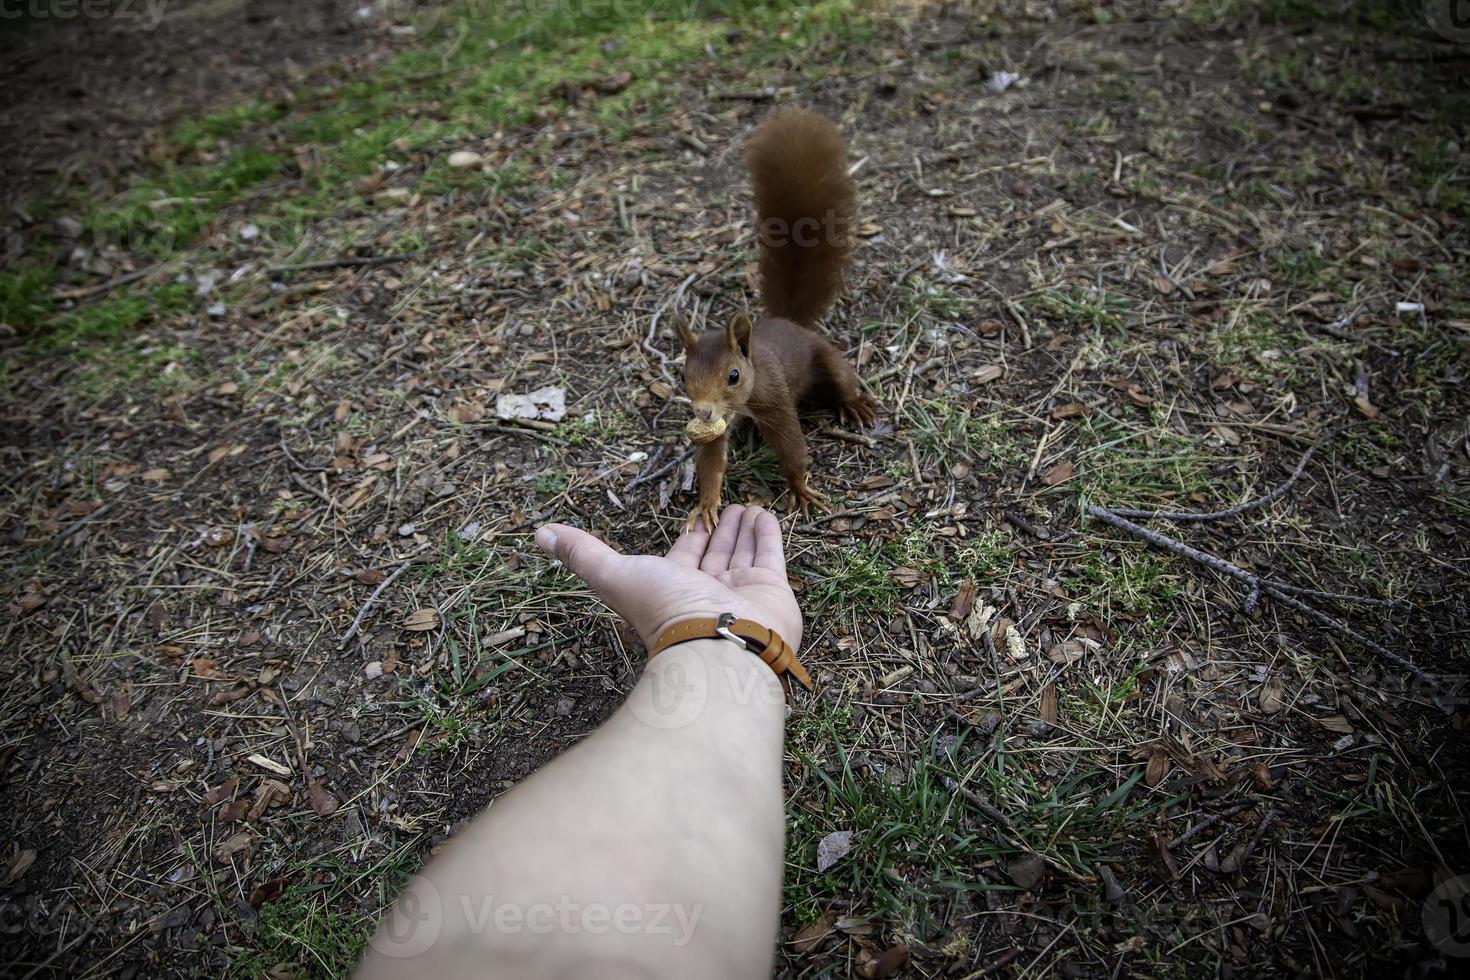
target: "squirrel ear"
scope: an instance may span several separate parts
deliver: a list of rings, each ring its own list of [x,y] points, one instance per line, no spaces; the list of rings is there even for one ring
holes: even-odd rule
[[[752,324],[749,318],[743,314],[739,314],[728,323],[726,329],[726,342],[729,349],[744,356],[749,356],[752,332]]]
[[[687,316],[681,311],[676,311],[673,316],[674,327],[677,336],[687,351],[694,351],[698,340],[696,333],[691,329]]]

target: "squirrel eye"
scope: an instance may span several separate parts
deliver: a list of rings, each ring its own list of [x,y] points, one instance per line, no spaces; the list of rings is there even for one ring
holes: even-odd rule
[[[738,384],[740,379],[740,373],[738,369],[732,369],[728,375],[728,383],[730,386],[734,386]]]

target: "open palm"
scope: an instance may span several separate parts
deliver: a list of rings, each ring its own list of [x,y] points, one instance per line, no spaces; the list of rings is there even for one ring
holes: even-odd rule
[[[732,505],[723,512],[717,529],[712,535],[702,521],[679,537],[666,556],[620,555],[590,533],[561,524],[544,525],[536,534],[538,544],[591,586],[608,606],[628,620],[647,645],[653,643],[666,628],[677,620],[730,613],[776,630],[794,650],[799,648],[802,624],[800,611],[786,577],[780,525],[774,516],[761,508]]]

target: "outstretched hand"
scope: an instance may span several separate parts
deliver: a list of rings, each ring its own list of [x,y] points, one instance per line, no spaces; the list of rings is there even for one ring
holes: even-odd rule
[[[620,555],[592,534],[563,524],[546,524],[535,532],[538,545],[586,582],[608,606],[628,620],[647,645],[653,643],[666,627],[679,620],[730,612],[774,629],[795,651],[800,646],[802,619],[794,594],[787,581],[780,525],[772,514],[760,508],[732,505],[723,512],[717,529],[711,534],[703,521],[681,535],[665,557]]]

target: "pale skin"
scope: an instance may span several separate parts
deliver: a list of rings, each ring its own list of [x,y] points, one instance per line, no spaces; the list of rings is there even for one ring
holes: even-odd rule
[[[779,914],[784,818],[781,779],[784,695],[776,675],[757,657],[727,640],[713,638],[673,646],[651,661],[624,705],[589,737],[493,802],[408,885],[357,970],[358,978],[769,977]],[[538,530],[537,544],[580,577],[649,643],[674,621],[728,612],[766,624],[798,649],[803,621],[786,577],[779,523],[762,508],[726,508],[713,535],[703,523],[683,534],[665,556],[622,556],[590,534],[561,524]]]

